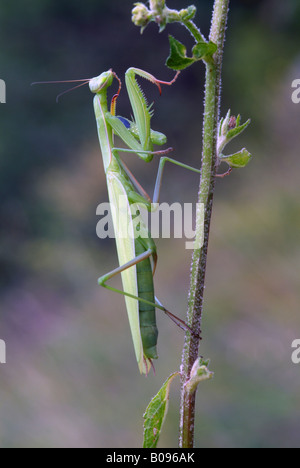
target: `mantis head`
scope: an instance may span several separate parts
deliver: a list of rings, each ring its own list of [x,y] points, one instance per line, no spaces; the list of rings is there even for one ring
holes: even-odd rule
[[[104,72],[98,76],[94,78],[92,78],[89,82],[89,87],[91,91],[91,92],[95,93],[95,94],[100,92],[110,86],[111,86],[113,81],[114,77],[117,77],[115,73],[114,73],[111,68],[109,71]]]

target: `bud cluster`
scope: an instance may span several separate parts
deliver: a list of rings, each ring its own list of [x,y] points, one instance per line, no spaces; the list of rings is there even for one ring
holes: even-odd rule
[[[156,22],[160,28],[160,32],[163,31],[168,23],[186,21],[193,19],[196,13],[196,6],[191,6],[185,9],[179,11],[168,8],[165,3],[165,0],[150,0],[150,9],[144,4],[139,2],[135,3],[134,7],[132,11],[132,20],[135,25],[141,28],[141,34],[151,21]]]
[[[232,116],[230,110],[229,110],[225,118],[220,121],[219,129],[217,151],[218,160],[219,164],[224,161],[232,168],[238,168],[245,167],[250,161],[252,157],[250,153],[244,148],[238,152],[234,154],[227,156],[223,155],[222,152],[226,145],[232,140],[242,133],[249,125],[251,121],[250,119],[242,125],[241,122],[241,117],[239,114],[238,117]]]

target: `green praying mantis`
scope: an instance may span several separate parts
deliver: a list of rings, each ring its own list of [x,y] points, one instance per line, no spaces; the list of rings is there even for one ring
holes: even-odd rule
[[[106,178],[119,262],[119,267],[100,277],[98,282],[102,287],[125,296],[126,305],[137,362],[141,374],[148,374],[153,364],[152,360],[157,358],[157,342],[158,332],[156,322],[155,308],[162,310],[180,327],[191,331],[185,323],[166,309],[154,295],[153,277],[157,262],[157,253],[156,246],[148,231],[136,206],[142,205],[150,211],[158,203],[165,163],[170,162],[197,173],[201,171],[166,156],[173,148],[157,151],[153,151],[153,145],[164,145],[167,140],[164,134],[151,129],[150,121],[153,113],[136,79],[136,75],[146,79],[156,85],[161,93],[161,85],[172,85],[176,80],[179,73],[169,82],[159,80],[149,73],[137,68],[129,68],[125,75],[126,86],[133,113],[133,121],[116,115],[116,102],[121,90],[121,81],[113,70],[109,70],[94,78],[87,80],[71,80],[88,83],[91,92],[95,94],[93,102],[101,151]],[[150,162],[154,156],[160,156],[160,161],[152,201],[120,157],[119,152],[135,153],[146,162]],[[118,92],[113,96],[109,110],[107,93],[115,78],[119,84]],[[121,273],[123,291],[108,285],[108,281]],[[114,143],[115,134],[126,144],[127,148],[117,148]]]
[[[199,170],[165,156],[172,148],[160,151],[153,151],[153,144],[161,145],[166,143],[166,137],[162,133],[151,130],[150,122],[153,113],[147,103],[143,93],[135,78],[137,75],[151,81],[161,90],[161,85],[172,85],[177,78],[178,72],[172,81],[166,82],[157,79],[150,74],[137,68],[131,68],[126,71],[125,81],[134,117],[133,121],[115,115],[116,101],[121,89],[121,82],[115,73],[110,70],[89,81],[90,90],[95,93],[94,102],[94,108],[99,138],[112,213],[119,262],[121,266],[101,277],[98,281],[100,285],[110,290],[124,295],[138,367],[141,373],[147,374],[153,365],[152,360],[158,357],[156,348],[158,332],[156,324],[155,308],[162,310],[168,315],[180,326],[186,327],[183,322],[165,309],[154,295],[153,277],[157,261],[157,253],[155,244],[137,210],[133,213],[132,206],[142,204],[149,210],[158,203],[164,167],[167,161],[198,173]],[[150,162],[155,155],[161,157],[152,202],[150,198],[119,157],[120,152],[135,153],[146,162]],[[115,77],[119,82],[119,90],[112,100],[111,110],[108,110],[107,95],[108,89],[112,84]],[[122,276],[123,292],[108,285],[107,281],[119,274]],[[128,148],[115,148],[113,134],[121,138]],[[119,207],[121,198],[126,201],[126,208],[120,211]],[[127,233],[128,226],[132,233]],[[135,230],[136,225],[139,229]]]

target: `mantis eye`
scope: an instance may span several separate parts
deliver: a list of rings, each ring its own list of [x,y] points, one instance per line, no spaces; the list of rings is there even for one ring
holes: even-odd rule
[[[99,77],[98,77],[91,79],[89,83],[89,87],[91,91],[91,92],[95,93],[99,90],[101,85],[100,86],[100,82]]]

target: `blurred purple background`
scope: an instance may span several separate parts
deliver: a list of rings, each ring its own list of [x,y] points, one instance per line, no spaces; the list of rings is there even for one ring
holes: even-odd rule
[[[61,98],[57,106],[55,98],[63,86],[29,87],[32,81],[84,78],[96,75],[112,67],[121,77],[130,65],[146,69],[162,79],[169,80],[173,74],[163,65],[168,53],[167,33],[192,46],[188,32],[174,24],[159,36],[156,25],[150,25],[142,36],[130,20],[131,2],[122,0],[52,1],[29,2],[6,2],[0,10],[1,74],[7,85],[7,103],[0,106],[0,176],[1,180],[0,287],[1,301],[0,336],[7,344],[7,364],[0,365],[0,444],[1,448],[59,447],[139,447],[142,443],[142,415],[149,401],[170,373],[179,368],[184,335],[158,311],[159,341],[159,359],[156,364],[156,376],[140,377],[136,365],[123,298],[97,287],[97,278],[117,265],[114,240],[99,240],[96,235],[96,206],[108,199],[89,89],[82,89]],[[299,292],[300,288],[299,128],[300,106],[291,103],[292,81],[300,77],[300,8],[298,0],[231,1],[224,62],[222,116],[231,108],[233,114],[253,119],[250,129],[228,148],[229,152],[245,147],[255,156],[249,167],[217,182],[209,253],[201,354],[210,360],[216,378],[201,385],[197,393],[196,447],[300,447],[300,368],[291,362],[291,342],[300,336]],[[184,72],[173,87],[164,90],[161,99],[151,85],[142,83],[150,102],[155,101],[153,127],[167,134],[169,144],[175,148],[174,157],[188,164],[200,165],[204,68],[200,63]],[[155,281],[157,297],[175,314],[185,318],[191,252],[184,249],[184,240],[157,240],[159,260]],[[162,201],[196,202],[198,176],[169,165],[164,178]],[[179,392],[175,385],[171,392],[170,409],[159,447],[177,447]],[[127,156],[126,160],[146,189],[152,193],[157,167]],[[198,0],[197,22],[207,36],[213,1]],[[119,103],[119,114],[130,117],[131,112],[124,86]],[[189,5],[181,0],[169,0],[169,8],[179,8]]]

